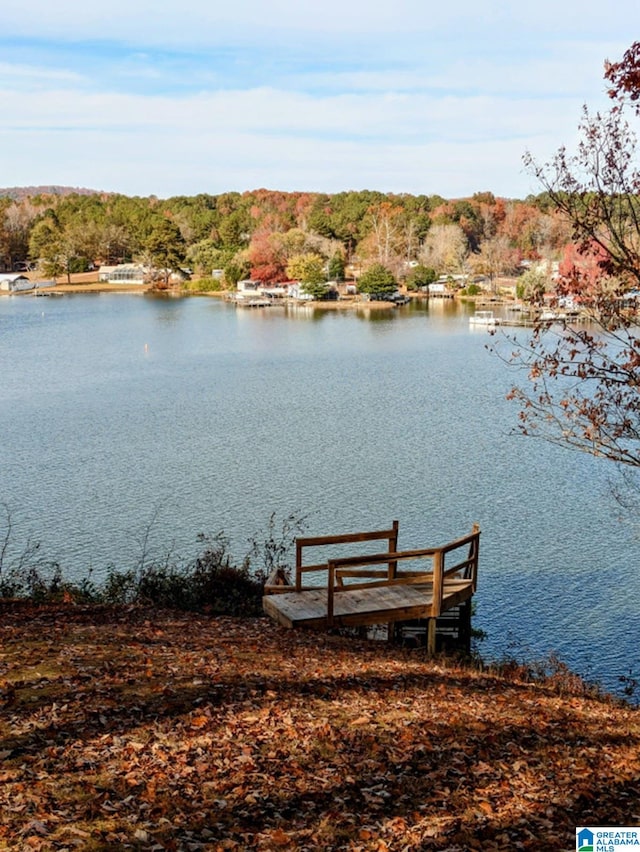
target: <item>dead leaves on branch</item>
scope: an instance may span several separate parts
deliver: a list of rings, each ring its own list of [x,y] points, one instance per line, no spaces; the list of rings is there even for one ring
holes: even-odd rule
[[[63,613],[48,609],[3,614],[0,666],[0,849],[299,850],[501,850],[570,848],[576,824],[628,824],[639,820],[640,728],[638,711],[575,694],[561,696],[549,689],[424,660],[422,655],[342,638],[285,631],[264,620],[197,619],[165,613],[69,608]]]

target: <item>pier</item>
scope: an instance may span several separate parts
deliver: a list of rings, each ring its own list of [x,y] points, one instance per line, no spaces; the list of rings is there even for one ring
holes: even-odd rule
[[[452,611],[456,610],[458,635],[467,639],[470,634],[470,605],[477,583],[480,529],[476,523],[469,534],[440,546],[405,550],[398,550],[398,521],[390,529],[341,535],[297,539],[295,586],[267,584],[263,601],[264,612],[286,627],[325,630],[340,627],[369,627],[373,625],[387,625],[390,637],[394,632],[394,625],[412,623],[415,634],[416,622],[424,622],[427,653],[435,654],[438,622],[447,612],[450,629]],[[377,540],[387,541],[385,552],[330,557],[326,561],[304,564],[304,551],[349,546]],[[307,586],[304,582],[307,575],[314,581]]]

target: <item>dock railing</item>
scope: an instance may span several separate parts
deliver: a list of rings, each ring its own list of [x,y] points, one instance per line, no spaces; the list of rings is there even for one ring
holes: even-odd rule
[[[296,545],[295,590],[299,592],[308,587],[303,587],[303,578],[305,574],[329,571],[330,561],[307,565],[303,564],[304,550],[315,548],[373,541],[384,540],[388,541],[388,548],[385,554],[377,554],[376,557],[380,557],[376,564],[388,563],[386,576],[391,577],[395,576],[397,564],[395,560],[389,560],[389,555],[397,551],[399,521],[395,520],[389,529],[335,535],[297,538]],[[330,588],[335,577],[327,577],[327,584]]]
[[[357,589],[410,584],[432,584],[432,606],[428,618],[435,619],[441,614],[444,588],[448,578],[468,580],[471,594],[475,593],[477,582],[480,529],[475,523],[471,533],[439,547],[418,549],[330,559],[327,564],[328,570],[327,597],[327,625],[333,626],[335,595]],[[398,571],[398,563],[416,560],[429,560],[430,570]],[[455,553],[456,562],[452,565],[447,564],[447,556]],[[385,572],[371,568],[385,563],[389,566]],[[459,551],[466,547],[466,555],[461,560]],[[352,581],[345,584],[344,579]]]

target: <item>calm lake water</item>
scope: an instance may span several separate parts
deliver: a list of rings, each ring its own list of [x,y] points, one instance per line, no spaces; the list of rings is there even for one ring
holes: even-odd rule
[[[11,509],[17,545],[31,537],[72,576],[103,577],[108,564],[129,568],[140,555],[142,533],[149,527],[152,553],[163,554],[173,545],[183,556],[197,552],[196,534],[226,532],[238,557],[248,551],[247,539],[266,526],[270,513],[308,515],[308,535],[382,527],[399,518],[401,548],[440,544],[480,523],[482,534],[476,625],[489,633],[481,652],[492,657],[511,649],[524,656],[539,657],[553,651],[576,670],[616,689],[619,674],[640,673],[640,543],[632,525],[620,521],[608,480],[612,472],[608,464],[512,434],[517,409],[503,398],[514,377],[486,348],[487,332],[470,329],[463,309],[440,303],[379,312],[319,311],[308,307],[241,310],[213,299],[101,294],[54,298],[10,297],[0,299],[0,497]]]

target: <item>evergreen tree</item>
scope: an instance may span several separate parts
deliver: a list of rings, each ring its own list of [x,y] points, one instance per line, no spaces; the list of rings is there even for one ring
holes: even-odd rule
[[[358,282],[358,288],[362,293],[375,294],[390,294],[396,291],[397,285],[394,275],[390,270],[380,263],[375,263],[363,273]]]

